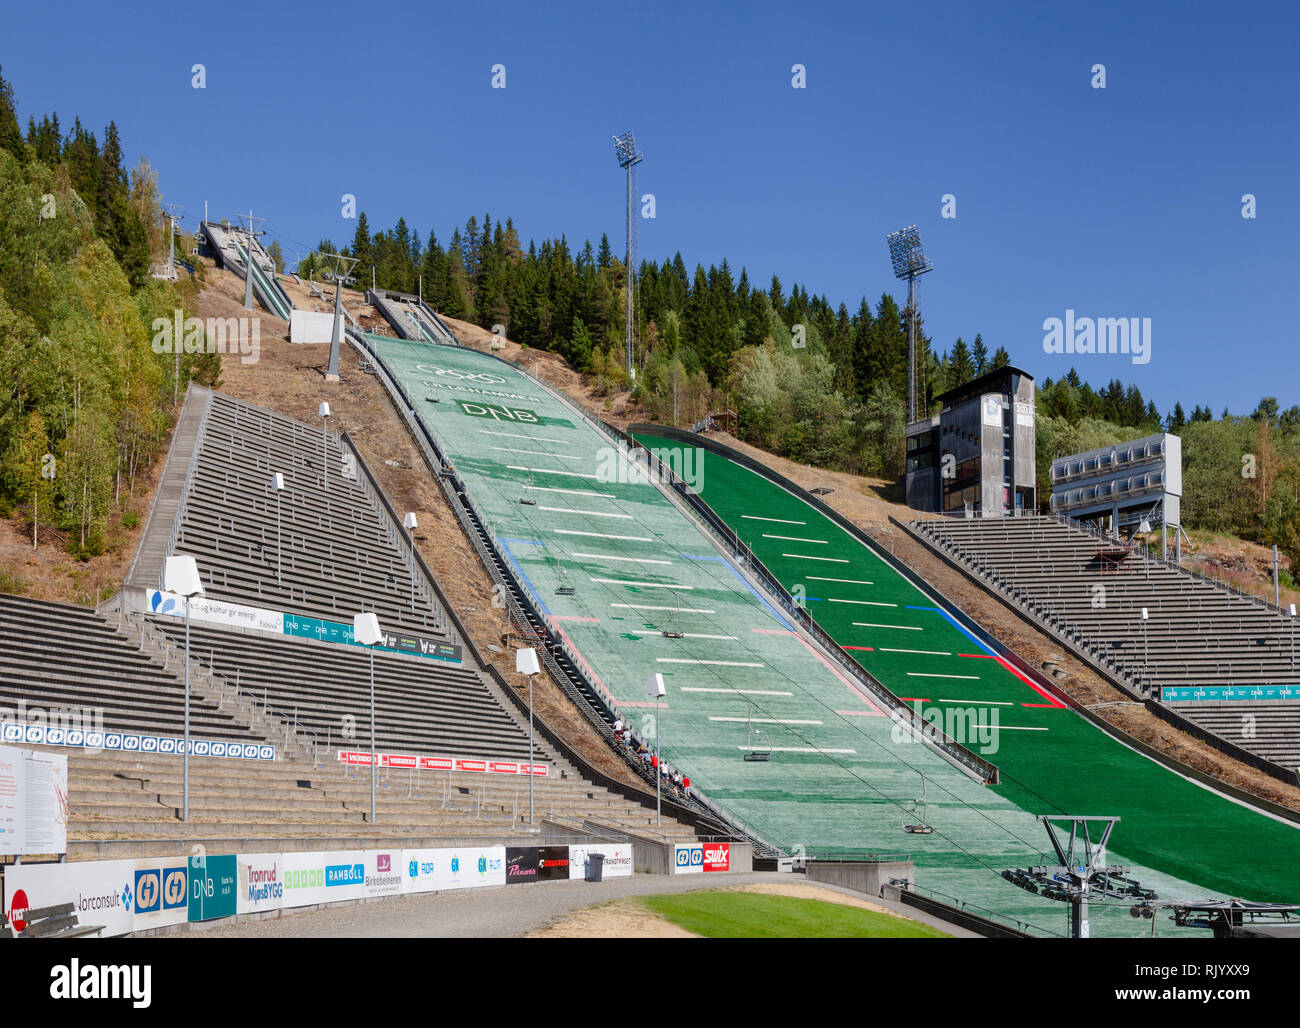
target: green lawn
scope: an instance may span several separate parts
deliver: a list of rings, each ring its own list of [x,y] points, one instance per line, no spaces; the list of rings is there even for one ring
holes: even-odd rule
[[[700,891],[683,894],[646,897],[641,901],[652,911],[688,931],[709,938],[949,938],[945,933],[908,919],[826,901],[732,891]]]

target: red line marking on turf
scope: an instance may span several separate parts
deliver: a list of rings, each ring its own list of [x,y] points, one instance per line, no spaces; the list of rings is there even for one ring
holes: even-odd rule
[[[874,712],[870,711],[850,710],[835,710],[834,713],[841,716],[868,716],[872,717],[877,716]]]
[[[615,703],[614,698],[603,682],[590,666],[573,642],[561,628],[555,625],[555,630],[562,638],[572,653],[581,663],[591,676],[593,680],[611,703]]]
[[[590,623],[599,623],[599,619],[595,617],[572,616],[558,615],[552,615],[552,620],[556,621]]]
[[[1041,706],[1057,709],[1065,709],[1065,705],[1059,702],[1051,695],[1018,670],[1004,658],[999,656],[995,658],[1003,667],[1049,702]]]
[[[996,655],[988,654],[977,654],[959,653],[958,656],[971,658],[994,659],[1000,659]]]
[[[865,703],[875,712],[874,716],[884,717],[885,713],[868,695],[859,689],[846,677],[842,674],[827,660],[815,651],[811,645],[793,632],[788,630],[774,629],[761,629],[755,628],[750,630],[757,634],[783,635],[792,637],[820,662],[859,699]]]
[[[1048,704],[1026,703],[1022,703],[1022,707],[1036,708],[1060,709],[1060,704]]]
[[[928,698],[899,697],[898,697],[900,701],[907,702],[931,702]]]
[[[651,702],[641,701],[632,702],[622,701],[617,701],[619,707],[645,708],[654,708],[658,706],[658,709],[665,710],[669,709],[668,704],[662,701],[657,705]]]
[[[861,646],[843,646],[842,648],[846,650],[873,651],[874,649],[873,647]]]

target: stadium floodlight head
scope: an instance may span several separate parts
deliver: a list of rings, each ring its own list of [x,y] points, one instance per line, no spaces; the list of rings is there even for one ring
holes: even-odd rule
[[[285,487],[284,477],[282,473],[277,472],[273,473],[270,485],[271,489],[277,492],[283,491]]]
[[[648,697],[657,699],[666,696],[666,691],[662,673],[653,673],[647,676],[646,693]]]
[[[404,528],[411,532],[418,527],[417,517],[414,512],[408,512],[405,516],[403,524]]]
[[[164,586],[166,591],[188,598],[203,596],[203,590],[195,558],[191,556],[167,556],[165,565]]]
[[[516,671],[521,674],[528,675],[535,675],[541,672],[536,649],[530,647],[517,650],[516,655]]]
[[[898,279],[906,279],[932,271],[933,267],[925,256],[918,228],[913,225],[888,235],[887,239],[894,273]]]
[[[1147,607],[1141,607],[1141,618],[1144,622],[1149,619],[1149,613]]]
[[[623,136],[614,136],[614,145],[619,166],[625,168],[643,160],[644,155],[637,150],[635,138],[632,131],[628,130]]]
[[[357,643],[366,646],[373,646],[382,642],[383,638],[375,612],[363,612],[354,615],[354,638]]]
[[[1152,527],[1149,521],[1144,518],[1140,523],[1138,529],[1138,534],[1149,535],[1152,531]]]
[[[916,340],[917,306],[916,285],[918,276],[933,270],[933,266],[925,256],[918,228],[914,225],[888,234],[887,239],[894,273],[898,279],[907,280],[909,287],[908,318],[909,362],[908,424],[915,422],[917,415],[917,367]]]
[[[320,403],[318,410],[318,416],[324,418],[329,418],[331,414],[330,406],[327,400]]]

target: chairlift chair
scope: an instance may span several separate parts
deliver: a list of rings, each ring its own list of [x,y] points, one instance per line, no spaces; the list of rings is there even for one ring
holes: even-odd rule
[[[920,812],[920,823],[904,823],[902,827],[905,833],[914,834],[929,834],[933,833],[933,827],[929,824],[926,816],[927,812],[927,804],[926,800],[927,792],[925,775],[921,772],[922,790],[922,796],[914,800],[911,805],[911,813],[915,814],[919,806]]]
[[[768,762],[771,757],[771,747],[766,741],[765,733],[760,729],[754,728],[752,724],[752,716],[753,704],[751,703],[747,712],[747,745],[744,757],[745,762]]]

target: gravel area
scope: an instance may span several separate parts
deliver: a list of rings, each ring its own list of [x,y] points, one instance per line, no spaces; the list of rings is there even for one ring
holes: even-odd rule
[[[595,884],[582,881],[540,882],[525,886],[462,890],[351,904],[184,932],[182,937],[223,938],[327,938],[350,937],[383,938],[514,938],[538,931],[580,909],[624,897],[764,883],[798,886],[804,878],[772,872],[714,875],[712,881],[699,876],[636,875]],[[958,937],[974,937],[972,933],[947,925],[917,911],[872,897],[871,903],[899,912]],[[851,897],[864,898],[849,890],[817,883],[816,889],[828,889]]]

